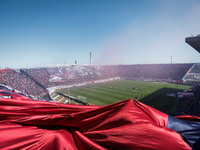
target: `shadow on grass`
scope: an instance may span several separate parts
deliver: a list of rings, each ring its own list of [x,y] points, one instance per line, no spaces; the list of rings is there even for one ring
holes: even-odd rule
[[[178,98],[174,97],[167,96],[167,93],[173,93],[177,94],[175,93],[182,91],[179,89],[167,88],[163,88],[159,90],[158,90],[155,92],[145,97],[140,99],[140,103],[141,102],[155,108],[156,109],[161,111],[167,114],[171,115],[173,114],[177,104],[177,99]]]

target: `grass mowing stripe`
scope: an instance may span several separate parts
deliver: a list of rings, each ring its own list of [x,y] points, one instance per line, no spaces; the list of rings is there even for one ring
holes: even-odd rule
[[[98,97],[98,96],[103,94],[104,96],[108,97],[112,97],[118,99],[120,99],[124,97],[120,95],[122,94],[119,94],[119,90],[115,89],[101,88],[103,87],[97,88],[93,89],[95,88],[90,88],[86,87],[88,88],[82,88],[81,90],[83,91],[92,93],[92,92],[96,93],[96,97]],[[115,91],[116,90],[118,91]]]
[[[166,94],[167,92],[175,93],[181,89],[187,89],[190,87],[189,86],[173,84],[165,83],[147,82],[128,80],[119,80],[121,81],[117,81],[99,84],[95,84],[91,86],[83,87],[76,89],[71,89],[70,92],[63,92],[75,97],[79,96],[83,96],[86,97],[87,102],[90,103],[97,105],[105,105],[117,102],[123,100],[132,98],[134,99],[138,96],[137,100],[140,100],[150,106],[154,105],[156,109],[166,112],[171,112],[172,108],[175,104],[176,103],[174,98],[167,97]],[[159,94],[163,94],[162,98],[159,97],[158,99],[151,101],[152,100],[148,101],[153,97],[161,95]],[[135,91],[132,87],[136,87]]]
[[[121,88],[120,90],[118,89],[111,89],[100,87],[100,88],[93,90],[95,89],[84,89],[82,90],[87,90],[89,92],[94,92],[98,95],[96,96],[101,95],[102,95],[102,94],[108,97],[112,97],[118,99],[124,98],[123,97],[123,95],[119,92],[121,92]]]
[[[113,103],[113,101],[119,100],[114,98],[109,98],[106,96],[102,95],[98,95],[95,93],[90,92],[83,90],[79,91],[81,90],[76,90],[74,91],[69,92],[75,97],[78,96],[82,95],[81,96],[87,97],[87,102],[91,103],[89,102],[93,101],[97,101],[101,104],[100,105],[104,104],[108,104]]]

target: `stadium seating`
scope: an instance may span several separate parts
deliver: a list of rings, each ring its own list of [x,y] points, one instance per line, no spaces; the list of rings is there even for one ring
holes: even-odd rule
[[[120,77],[131,78],[129,77],[140,78],[144,78],[149,79],[147,78],[156,79],[173,80],[181,80],[182,78],[192,66],[194,64],[145,64],[143,65],[123,65],[119,66],[120,73]]]
[[[32,80],[29,78],[18,73],[11,69],[1,69],[0,72],[0,84],[3,84],[8,86],[12,88],[27,94],[30,95],[37,97],[39,99],[41,99],[43,96],[43,92],[45,92],[46,91],[39,86]]]
[[[187,72],[193,64],[143,64],[139,65],[120,65],[90,66],[85,66],[77,65],[56,67],[38,68],[20,69],[20,74],[11,69],[0,69],[0,84],[4,84],[8,85],[13,88],[31,95],[39,97],[44,97],[44,94],[40,94],[46,92],[46,88],[63,85],[68,85],[86,82],[90,82],[97,83],[93,81],[117,77],[121,77],[122,79],[147,80],[153,81],[168,82],[175,82],[181,80],[182,78]]]

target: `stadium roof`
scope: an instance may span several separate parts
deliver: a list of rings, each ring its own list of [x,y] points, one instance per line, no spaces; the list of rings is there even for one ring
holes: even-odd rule
[[[194,37],[186,37],[185,39],[186,44],[187,43],[200,53],[200,34]]]

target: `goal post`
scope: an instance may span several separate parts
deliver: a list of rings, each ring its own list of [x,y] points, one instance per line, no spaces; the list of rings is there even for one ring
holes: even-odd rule
[[[86,97],[82,96],[78,95],[80,96],[77,96],[77,99],[83,102],[86,102],[87,101]]]

